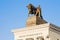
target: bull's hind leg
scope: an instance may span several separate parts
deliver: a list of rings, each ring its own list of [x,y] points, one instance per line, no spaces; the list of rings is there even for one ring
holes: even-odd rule
[[[40,12],[36,12],[36,16],[40,17]]]
[[[39,17],[39,13],[37,13],[38,18]]]
[[[40,11],[38,13],[40,18]]]
[[[38,16],[38,12],[36,10],[36,16]]]

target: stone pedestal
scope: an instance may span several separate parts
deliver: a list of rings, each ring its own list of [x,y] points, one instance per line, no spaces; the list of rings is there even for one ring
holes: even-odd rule
[[[26,22],[26,27],[37,25],[43,24],[48,22],[46,22],[46,21],[37,16],[31,16],[30,18],[29,16]]]

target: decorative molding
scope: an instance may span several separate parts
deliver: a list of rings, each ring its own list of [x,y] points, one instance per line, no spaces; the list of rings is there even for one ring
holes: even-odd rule
[[[36,33],[36,34],[24,35],[18,37],[21,37],[32,36],[37,35],[41,35],[43,33]]]

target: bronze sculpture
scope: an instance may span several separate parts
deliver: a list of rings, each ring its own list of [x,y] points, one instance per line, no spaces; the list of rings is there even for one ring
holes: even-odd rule
[[[29,14],[33,14],[41,18],[42,20],[43,18],[41,13],[41,9],[40,6],[36,7],[35,8],[32,4],[28,4],[27,6],[28,10],[28,17],[29,15]]]

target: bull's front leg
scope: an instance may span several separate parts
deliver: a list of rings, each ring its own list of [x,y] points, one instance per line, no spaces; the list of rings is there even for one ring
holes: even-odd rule
[[[30,11],[28,11],[28,16],[29,18]]]

